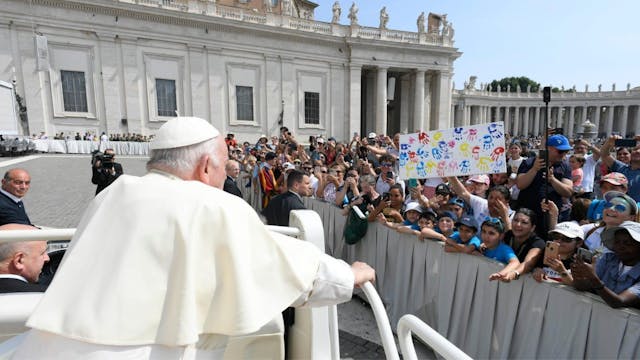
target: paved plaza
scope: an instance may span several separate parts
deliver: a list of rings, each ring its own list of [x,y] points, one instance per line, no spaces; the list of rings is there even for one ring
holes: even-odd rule
[[[24,200],[26,210],[33,223],[42,226],[58,228],[75,228],[88,204],[94,198],[95,186],[91,182],[90,155],[34,155],[20,158],[0,158],[0,170],[3,175],[6,170],[15,167],[22,167],[31,174],[31,188]],[[351,302],[339,306],[339,320],[341,357],[356,359],[385,359],[372,311],[356,297]],[[145,165],[147,157],[130,157],[118,156],[116,160],[122,164],[125,174],[142,175],[146,172]]]

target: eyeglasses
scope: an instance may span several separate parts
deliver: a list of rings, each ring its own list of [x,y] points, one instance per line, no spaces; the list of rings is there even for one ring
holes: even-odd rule
[[[612,209],[617,212],[621,213],[626,211],[628,208],[626,205],[622,204],[615,204],[611,202],[606,202],[604,205],[604,209]]]
[[[393,164],[389,162],[383,162],[382,161],[381,166],[387,167],[391,167]]]
[[[310,170],[313,168],[311,167],[303,167],[304,170]]]
[[[328,171],[327,170],[323,170],[323,171],[320,172],[322,173],[327,173]]]
[[[570,243],[576,240],[577,239],[567,237],[563,235],[553,233],[555,234],[550,235],[550,239],[553,240],[560,241],[566,243]]]

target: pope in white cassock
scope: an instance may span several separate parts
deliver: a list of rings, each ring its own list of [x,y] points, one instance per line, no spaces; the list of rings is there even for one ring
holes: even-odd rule
[[[324,254],[311,244],[269,232],[251,207],[241,199],[222,190],[226,174],[224,168],[228,155],[224,139],[214,127],[203,119],[183,117],[171,120],[162,126],[150,146],[151,158],[147,165],[149,173],[141,177],[123,175],[91,202],[80,223],[55,278],[27,323],[31,329],[14,355],[15,359],[178,359],[205,358],[279,358],[283,357],[281,311],[291,305],[326,305],[349,300],[354,286],[374,279],[374,271],[367,264],[355,262],[352,266]]]

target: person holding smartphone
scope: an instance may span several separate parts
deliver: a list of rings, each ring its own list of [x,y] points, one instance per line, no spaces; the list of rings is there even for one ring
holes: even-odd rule
[[[631,307],[640,308],[640,224],[632,221],[626,221],[617,226],[606,230],[602,235],[603,244],[611,251],[602,255],[594,266],[580,257],[576,257],[575,263],[571,266],[571,271],[574,281],[573,285],[577,290],[590,291],[598,295],[609,305],[614,308],[625,307]]]
[[[573,278],[569,269],[574,261],[574,256],[582,244],[584,238],[584,234],[580,226],[573,222],[564,222],[556,225],[554,229],[549,232],[550,241],[547,242],[543,260],[543,266],[535,268],[532,274],[535,280],[539,282],[546,280],[556,281],[568,285],[572,285]]]

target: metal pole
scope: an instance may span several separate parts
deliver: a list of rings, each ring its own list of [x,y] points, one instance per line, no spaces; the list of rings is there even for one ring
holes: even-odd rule
[[[544,201],[548,203],[549,188],[548,184],[550,176],[549,171],[549,157],[547,144],[549,133],[548,120],[549,114],[549,110],[548,106],[550,101],[551,95],[551,87],[543,87],[543,100],[545,103],[544,132],[543,142],[544,146],[544,162],[545,170],[544,168],[545,180],[543,186]],[[549,230],[550,218],[548,212],[544,212],[544,217],[545,233]]]

